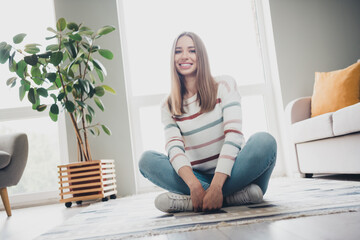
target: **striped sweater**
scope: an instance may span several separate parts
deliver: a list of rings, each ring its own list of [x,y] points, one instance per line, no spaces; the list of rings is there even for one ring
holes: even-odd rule
[[[197,94],[188,99],[184,100],[184,109],[186,113],[180,116],[173,116],[169,111],[166,100],[163,103],[161,109],[162,121],[164,125],[166,146],[165,146],[170,162],[177,173],[182,166],[189,166],[205,173],[211,173],[220,172],[231,176],[231,171],[236,157],[245,143],[243,135],[241,131],[242,125],[242,118],[240,98],[237,88],[235,80],[229,76],[222,76],[214,78],[218,82],[217,103],[214,109],[210,112],[200,114],[200,108],[197,99]]]

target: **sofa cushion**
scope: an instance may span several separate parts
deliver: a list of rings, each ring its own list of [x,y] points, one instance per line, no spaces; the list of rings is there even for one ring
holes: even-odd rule
[[[291,129],[294,143],[298,143],[310,141],[320,139],[326,138],[334,136],[332,128],[332,113],[328,113],[326,114],[320,115],[316,117],[307,119],[296,123],[292,124]]]
[[[336,136],[341,135],[347,134],[360,131],[360,103],[347,107],[339,110],[333,113],[333,131]]]
[[[344,69],[339,70],[330,72],[315,72],[315,81],[312,99],[311,104],[311,116],[314,117],[325,113],[334,112],[340,109],[360,102],[359,94],[360,76],[360,61]]]
[[[4,151],[1,151],[0,149],[0,169],[2,169],[6,167],[10,162],[11,156],[10,154]]]

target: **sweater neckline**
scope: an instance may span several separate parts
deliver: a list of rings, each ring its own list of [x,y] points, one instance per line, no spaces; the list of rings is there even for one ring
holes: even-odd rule
[[[184,103],[189,103],[195,101],[197,98],[197,92],[196,94],[189,98],[184,100],[186,102]]]

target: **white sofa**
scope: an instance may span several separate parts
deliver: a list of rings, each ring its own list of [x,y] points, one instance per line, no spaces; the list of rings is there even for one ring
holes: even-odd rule
[[[335,112],[328,113],[311,118],[311,97],[304,97],[295,100],[289,103],[285,109],[288,125],[288,132],[295,151],[296,164],[293,164],[299,173],[306,177],[310,177],[314,174],[360,174],[360,103],[355,104],[341,109]]]

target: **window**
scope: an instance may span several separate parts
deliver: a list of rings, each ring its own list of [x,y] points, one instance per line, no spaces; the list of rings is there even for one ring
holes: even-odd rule
[[[170,91],[170,53],[173,41],[178,34],[185,31],[191,31],[197,33],[202,39],[208,51],[209,59],[213,76],[225,74],[233,76],[237,81],[242,98],[243,116],[243,131],[246,139],[257,131],[267,131],[270,123],[266,113],[272,112],[272,109],[266,109],[264,104],[271,94],[265,77],[259,38],[259,34],[254,0],[229,0],[225,1],[207,0],[184,0],[175,4],[171,1],[165,0],[122,0],[119,5],[122,28],[122,43],[126,73],[125,73],[131,113],[133,138],[135,149],[135,157],[137,161],[142,152],[149,149],[164,152],[163,128],[160,121],[160,103]],[[138,190],[142,191],[153,186],[136,171],[137,176]]]
[[[59,124],[52,121],[48,115],[48,111],[40,113],[31,109],[31,105],[25,97],[23,101],[19,101],[18,88],[18,84],[13,88],[6,86],[6,80],[14,75],[8,71],[8,64],[0,64],[0,135],[15,132],[23,132],[28,135],[29,145],[29,154],[27,164],[23,175],[18,185],[8,188],[10,196],[29,194],[36,193],[37,198],[41,198],[41,193],[47,192],[46,197],[50,191],[58,194],[57,164],[60,164],[61,153],[59,145]],[[2,13],[0,16],[0,20],[3,24],[0,34],[0,42],[5,41],[11,44],[13,36],[19,33],[26,33],[27,35],[24,40],[20,45],[32,43],[49,44],[45,37],[51,36],[50,32],[46,31],[47,27],[56,25],[53,1],[43,0],[39,0],[35,2],[24,0],[7,0],[2,3]],[[40,14],[34,14],[35,11],[41,9]],[[15,200],[15,203],[21,203],[21,200]],[[50,41],[56,42],[56,38]],[[44,47],[40,49],[45,52]],[[48,103],[43,100],[42,103]]]

